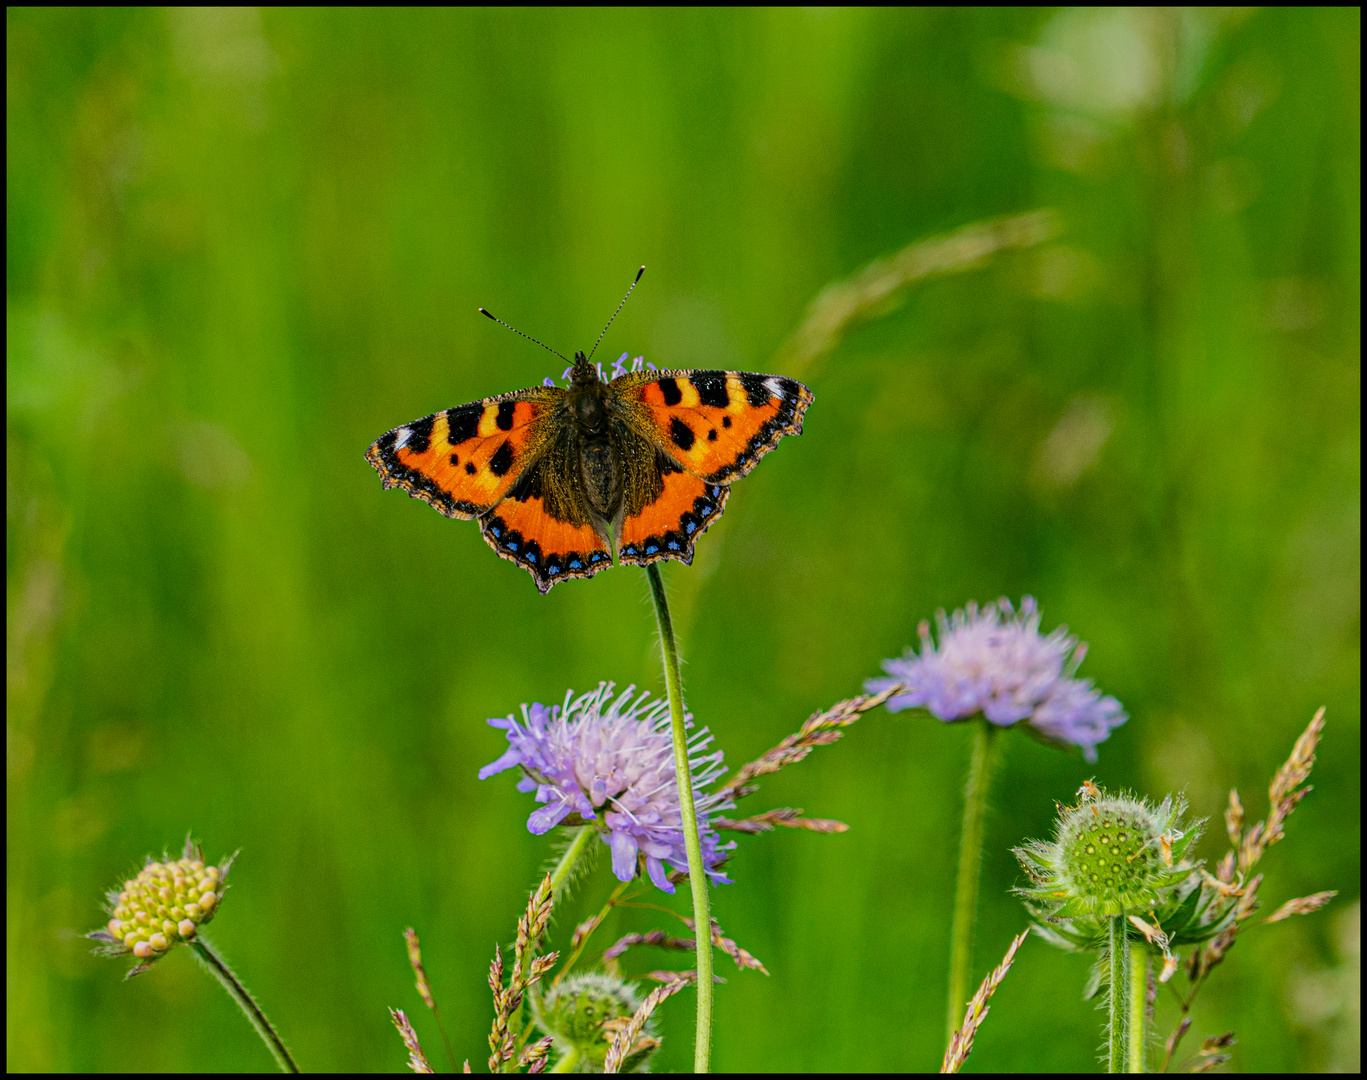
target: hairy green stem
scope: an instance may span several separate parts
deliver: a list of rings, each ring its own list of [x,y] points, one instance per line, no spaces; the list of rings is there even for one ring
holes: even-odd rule
[[[573,830],[574,834],[552,872],[551,879],[552,896],[557,902],[570,881],[576,866],[598,831],[592,826],[583,826]]]
[[[569,829],[573,835],[551,873],[552,902],[558,902],[573,876],[576,866],[587,851],[597,831],[592,825]],[[520,1055],[528,1040],[530,1031],[525,1022],[523,1009],[519,1008],[509,1018],[509,1028],[515,1039],[515,1054]],[[534,984],[526,987],[526,993],[534,1009],[538,1008],[542,991],[540,986]],[[539,940],[530,947],[529,952],[533,952],[541,946]]]
[[[547,1071],[553,1073],[567,1073],[577,1071],[580,1060],[580,1053],[572,1044]]]
[[[697,947],[697,1010],[694,1059],[694,1071],[701,1074],[709,1071],[712,1014],[713,978],[711,925],[707,875],[704,868],[694,802],[694,797],[685,726],[678,653],[663,583],[656,563],[646,567],[657,617],[669,703],[678,788],[692,899]]]
[[[1128,1011],[1126,1006],[1130,988],[1130,952],[1126,936],[1126,918],[1123,911],[1109,919],[1109,936],[1104,959],[1104,976],[1106,985],[1108,1017],[1107,1022],[1108,1073],[1124,1072],[1128,1063],[1130,1036]]]
[[[980,871],[985,811],[998,729],[987,720],[980,718],[976,723],[969,773],[965,788],[965,799],[952,929],[946,1040],[950,1039],[962,1022],[968,997],[973,936]]]
[[[1126,1069],[1129,1073],[1142,1073],[1146,1071],[1145,1053],[1146,1045],[1146,1019],[1149,959],[1145,946],[1141,941],[1130,942],[1130,970],[1127,1036],[1129,1042]]]
[[[300,1071],[280,1037],[251,995],[205,937],[201,934],[190,942],[191,949],[216,977],[241,1008],[284,1072],[296,1073]]]

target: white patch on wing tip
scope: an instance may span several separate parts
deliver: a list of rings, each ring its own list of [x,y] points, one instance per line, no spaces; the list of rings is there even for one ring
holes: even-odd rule
[[[396,435],[394,447],[395,451],[406,446],[411,430],[407,427],[403,427],[396,430]]]
[[[780,380],[775,377],[771,377],[765,380],[764,384],[769,390],[772,396],[776,397],[782,401],[784,398],[784,394]]]

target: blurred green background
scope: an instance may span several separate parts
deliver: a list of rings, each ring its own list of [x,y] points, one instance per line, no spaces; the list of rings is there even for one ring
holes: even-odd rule
[[[385,1006],[407,1008],[436,1062],[441,1044],[413,989],[400,930],[415,925],[458,1052],[482,1068],[492,1010],[484,977],[550,850],[523,825],[533,805],[508,776],[475,780],[504,744],[485,719],[609,680],[663,689],[643,574],[624,568],[538,594],[528,574],[490,552],[476,530],[381,486],[361,454],[382,431],[437,409],[540,382],[563,365],[476,315],[479,304],[564,351],[589,346],[641,262],[650,267],[599,356],[796,374],[816,392],[805,428],[742,482],[690,568],[669,564],[690,706],[738,766],[877,673],[937,608],[1028,593],[1092,646],[1082,669],[1131,713],[1094,766],[1011,736],[989,823],[975,981],[1023,924],[1010,846],[1049,831],[1054,805],[1087,777],[1157,795],[1181,788],[1211,826],[1200,854],[1223,854],[1219,815],[1231,784],[1261,817],[1269,778],[1319,704],[1329,708],[1315,788],[1265,862],[1264,902],[1341,889],[1327,911],[1256,932],[1237,947],[1199,1000],[1194,1036],[1235,1029],[1234,1069],[1358,1067],[1360,12],[1074,10],[629,12],[7,10],[7,1066],[12,1070],[262,1069],[272,1062],[229,1001],[183,950],[134,983],[87,951],[103,890],[191,828],[213,858],[242,847],[215,936],[308,1069],[400,1069],[405,1059]],[[927,1069],[938,1065],[966,729],[876,713],[742,804],[750,812],[786,805],[850,822],[848,834],[743,837],[714,912],[773,975],[720,969],[715,1064],[719,1069]],[[995,1000],[969,1069],[1095,1069],[1100,1017],[1079,999],[1089,962],[1031,940]],[[1038,207],[1053,210],[1058,234],[898,291],[836,327],[824,352],[791,345],[817,293],[916,241]],[[692,997],[666,1005],[661,1070],[689,1063]],[[557,921],[557,945],[609,889],[606,860]],[[661,915],[619,912],[595,942],[660,924]],[[643,950],[626,964],[639,973],[678,959]]]

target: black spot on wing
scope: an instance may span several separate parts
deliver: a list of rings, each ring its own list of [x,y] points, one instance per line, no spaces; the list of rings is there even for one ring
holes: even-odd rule
[[[476,466],[472,463],[466,462],[465,469],[466,473],[470,475],[474,475],[477,471]]]
[[[666,404],[671,407],[678,405],[682,399],[682,392],[674,378],[664,378],[659,381],[659,385]]]
[[[477,436],[478,423],[484,407],[478,403],[474,403],[447,410],[446,415],[449,430],[448,441],[452,446]]]
[[[414,454],[422,454],[429,450],[435,418],[435,414],[407,425],[409,433],[405,448]]]
[[[691,378],[692,383],[699,395],[700,403],[707,406],[723,408],[727,407],[729,403],[729,394],[727,388],[727,381],[725,373],[719,372],[708,373],[695,375]]]
[[[686,452],[691,448],[695,441],[695,435],[691,428],[678,417],[672,417],[671,422],[671,428],[670,433],[672,441],[682,450]]]
[[[460,461],[458,455],[453,452],[450,456],[450,463],[453,467],[459,465]]]
[[[513,422],[516,405],[515,401],[504,401],[499,403],[496,419],[496,424],[499,429],[505,431],[511,430]]]
[[[509,443],[505,440],[489,460],[489,469],[496,477],[502,477],[508,472],[513,462],[513,452]]]
[[[739,379],[746,390],[748,402],[755,407],[770,405],[771,399],[776,403],[775,411],[748,441],[745,447],[729,465],[704,478],[710,483],[729,482],[747,471],[786,434],[801,434],[801,412],[811,400],[811,395],[802,384],[790,378],[749,373],[739,373]],[[778,389],[772,392],[766,383],[773,379]],[[730,417],[723,417],[723,426],[730,426]]]

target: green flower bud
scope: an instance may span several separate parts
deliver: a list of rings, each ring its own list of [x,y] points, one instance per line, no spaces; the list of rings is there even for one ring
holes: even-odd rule
[[[1052,842],[1032,841],[1014,852],[1030,879],[1030,886],[1016,889],[1042,936],[1056,945],[1073,950],[1096,950],[1106,941],[1108,920],[1117,915],[1126,915],[1130,940],[1146,941],[1152,953],[1164,957],[1164,972],[1171,973],[1173,961],[1170,947],[1208,940],[1231,923],[1236,905],[1232,897],[1208,885],[1197,864],[1187,857],[1199,836],[1203,821],[1184,822],[1185,799],[1170,796],[1157,806],[1131,796],[1109,794],[1087,781],[1080,790],[1078,806],[1061,807]]]
[[[606,1056],[618,1029],[633,1015],[643,1000],[635,985],[615,976],[599,972],[591,972],[568,977],[552,988],[538,1001],[533,1001],[533,1018],[538,1027],[553,1038],[553,1045],[561,1059],[571,1055],[580,1072],[602,1072]],[[624,1060],[621,1072],[647,1072],[654,1046]],[[647,1022],[640,1034],[650,1040],[658,1039],[653,1016]]]
[[[1086,916],[1104,918],[1123,913],[1143,914],[1158,909],[1195,868],[1184,856],[1199,834],[1199,824],[1178,827],[1186,802],[1169,798],[1157,807],[1126,795],[1112,796],[1089,785],[1083,787],[1083,798],[1076,807],[1061,808],[1052,843],[1033,842],[1015,852],[1032,880],[1033,887],[1016,891],[1055,920]]]
[[[177,944],[193,940],[201,926],[208,923],[216,912],[226,887],[226,879],[233,857],[229,857],[219,866],[205,866],[200,848],[187,839],[183,855],[179,860],[154,861],[149,858],[140,872],[107,896],[107,911],[111,917],[105,928],[91,933],[89,937],[106,943],[95,952],[104,955],[132,955],[144,962],[132,969],[129,974],[138,974]]]

